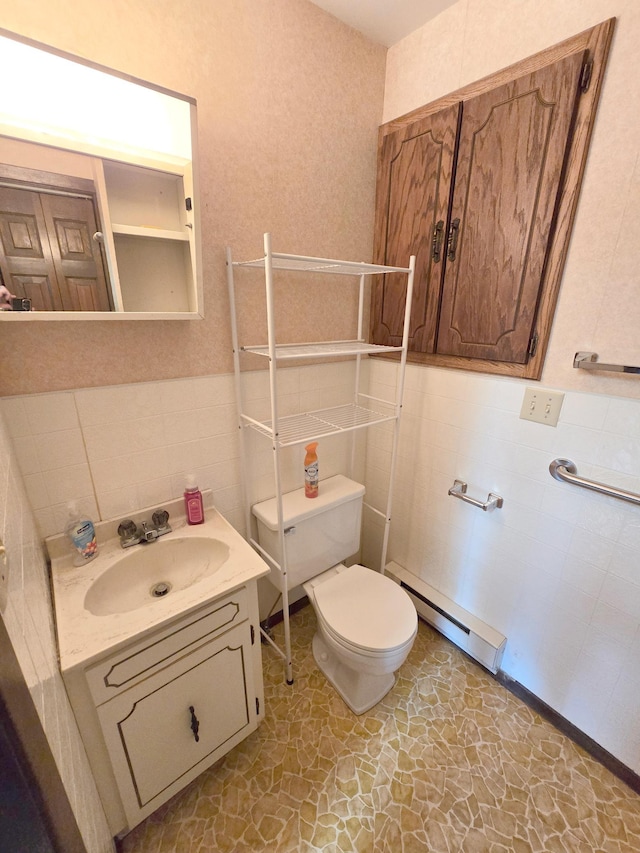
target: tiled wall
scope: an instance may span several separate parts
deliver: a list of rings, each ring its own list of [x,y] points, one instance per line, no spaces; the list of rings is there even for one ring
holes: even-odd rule
[[[640,508],[553,481],[547,467],[556,455],[573,459],[582,475],[640,492],[640,401],[567,391],[557,429],[519,419],[526,382],[408,365],[389,556],[509,637],[503,669],[631,767],[640,772],[640,674]],[[213,488],[215,504],[240,530],[244,530],[240,477],[240,461],[232,378],[227,375],[8,398],[1,402],[43,535],[63,529],[67,499],[82,498],[84,507],[98,518],[117,517],[142,505],[156,505],[182,493],[185,473],[192,469],[203,488]],[[353,364],[290,368],[281,373],[280,411],[284,415],[352,399]],[[389,429],[369,431],[366,473],[357,465],[356,480],[364,478],[369,502],[384,510],[391,444]],[[252,502],[274,494],[270,442],[254,435],[251,447]],[[484,499],[490,490],[504,496],[504,508],[487,515],[446,495],[455,478],[467,480],[471,495]],[[321,477],[348,470],[350,445],[344,437],[320,442]],[[246,375],[247,409],[257,417],[266,415],[267,372],[259,371]],[[397,370],[389,362],[370,361],[371,395],[391,399]],[[378,566],[380,529],[377,516],[365,512],[365,563]],[[302,446],[284,453],[284,489],[302,485]]]
[[[202,488],[213,488],[216,507],[242,531],[244,527],[240,479],[239,448],[233,377],[226,375],[7,398],[0,400],[0,529],[11,567],[8,603],[3,617],[54,754],[88,850],[94,853],[112,851],[112,842],[58,668],[54,623],[41,538],[64,529],[68,501],[73,500],[96,520],[126,515],[131,509],[160,504],[183,493],[186,472],[194,472]],[[281,373],[280,413],[295,413],[325,403],[351,401],[353,394],[353,364],[293,369]],[[272,496],[274,490],[270,441],[255,436],[252,501]],[[329,438],[321,444],[322,477],[344,471],[349,462],[349,442]],[[268,387],[266,370],[246,375],[246,408],[256,417],[266,416]],[[284,454],[284,489],[302,485],[304,450],[297,446]],[[274,590],[268,585],[266,611],[273,603]]]
[[[503,669],[633,769],[640,773],[640,524],[640,507],[555,481],[549,474],[549,463],[558,456],[573,460],[582,476],[640,493],[640,401],[567,391],[557,428],[519,419],[526,382],[484,377],[468,373],[408,366],[389,556],[508,637]],[[380,428],[373,433],[368,453],[366,483],[370,495],[383,492],[389,463],[390,433]],[[491,490],[504,497],[504,508],[487,514],[446,495],[455,478],[468,482],[470,494],[484,501]],[[381,393],[391,381],[392,368],[377,360],[371,363],[371,394]],[[380,536],[375,521],[369,520],[364,541],[375,543]]]
[[[188,473],[193,473],[201,489],[213,489],[215,506],[240,530],[244,530],[239,441],[233,376],[229,374],[5,398],[0,403],[14,446],[26,490],[43,537],[63,531],[68,517],[67,505],[72,500],[94,519],[118,518],[140,508],[159,505],[182,494]],[[280,372],[280,416],[353,400],[354,366],[351,362],[289,369]],[[272,450],[269,439],[248,436],[252,450],[251,503],[274,495]],[[245,411],[257,418],[268,418],[268,372],[261,370],[244,374]],[[324,439],[320,448],[321,477],[344,471],[349,462],[349,443],[341,438]],[[302,486],[304,448],[297,446],[283,452],[283,487],[287,490]]]
[[[39,534],[22,485],[22,480],[3,421],[0,415],[0,536],[6,548],[8,567],[8,600],[2,616],[47,737],[87,849],[93,853],[108,853],[114,849],[111,837],[57,664],[57,654],[46,563]]]

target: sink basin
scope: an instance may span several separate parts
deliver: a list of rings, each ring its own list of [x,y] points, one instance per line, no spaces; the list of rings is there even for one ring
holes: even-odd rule
[[[145,606],[151,606],[178,591],[183,590],[211,576],[226,562],[229,556],[229,545],[217,539],[206,537],[189,537],[161,540],[145,545],[134,546],[130,549],[94,581],[87,591],[84,603],[85,609],[97,616],[110,615],[133,611]]]

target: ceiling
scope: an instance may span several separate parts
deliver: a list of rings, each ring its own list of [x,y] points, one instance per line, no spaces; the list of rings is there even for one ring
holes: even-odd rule
[[[358,30],[374,41],[391,46],[458,1],[456,0],[310,0],[315,4],[350,26]]]

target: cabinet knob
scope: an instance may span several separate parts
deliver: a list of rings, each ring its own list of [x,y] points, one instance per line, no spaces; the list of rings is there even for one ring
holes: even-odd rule
[[[190,706],[189,709],[191,715],[191,719],[190,726],[193,733],[195,741],[199,743],[199,737],[198,733],[199,729],[199,722],[195,715],[194,706]]]

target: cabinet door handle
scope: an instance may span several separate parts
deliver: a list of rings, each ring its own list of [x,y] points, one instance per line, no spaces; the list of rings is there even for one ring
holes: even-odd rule
[[[444,226],[444,220],[439,220],[435,226],[433,234],[432,245],[432,258],[435,263],[438,263],[441,259],[441,255]]]
[[[190,706],[189,709],[191,716],[191,721],[190,726],[194,736],[196,742],[199,742],[199,737],[198,733],[199,729],[199,722],[195,715],[194,706]]]
[[[455,218],[451,223],[448,238],[447,255],[448,259],[452,261],[455,260],[458,239],[460,222],[460,218]]]

